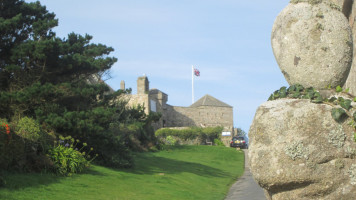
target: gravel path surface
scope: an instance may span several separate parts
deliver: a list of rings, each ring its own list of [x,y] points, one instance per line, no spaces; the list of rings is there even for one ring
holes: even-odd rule
[[[234,183],[230,189],[228,194],[225,199],[226,200],[266,200],[263,189],[255,182],[250,171],[248,163],[248,150],[243,150],[245,154],[245,171],[243,175],[238,179],[236,183]]]

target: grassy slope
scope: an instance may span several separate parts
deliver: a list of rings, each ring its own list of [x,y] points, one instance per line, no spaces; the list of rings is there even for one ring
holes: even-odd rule
[[[62,200],[71,199],[105,199],[109,200],[142,199],[148,200],[167,199],[192,199],[196,200],[200,199],[209,200],[223,199],[232,183],[243,173],[243,152],[231,148],[210,146],[181,146],[154,153],[142,153],[137,155],[135,168],[126,170],[115,170],[98,166],[93,166],[86,174],[75,175],[72,177],[59,177],[47,174],[9,174],[5,176],[7,183],[6,188],[0,189],[0,199],[14,199],[18,200],[27,199],[58,199]]]

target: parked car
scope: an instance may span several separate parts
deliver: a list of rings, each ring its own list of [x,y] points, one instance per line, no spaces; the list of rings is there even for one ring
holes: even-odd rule
[[[240,136],[234,136],[230,142],[230,147],[238,147],[242,149],[247,149],[248,147],[248,146],[244,137]]]

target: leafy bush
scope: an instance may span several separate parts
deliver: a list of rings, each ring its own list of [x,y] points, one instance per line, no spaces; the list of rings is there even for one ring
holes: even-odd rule
[[[128,168],[133,166],[133,158],[132,154],[121,133],[113,131],[112,129],[107,131],[94,134],[89,136],[87,140],[95,148],[95,152],[99,154],[99,155],[95,161],[95,163],[109,167],[118,168]]]
[[[214,139],[214,144],[218,146],[225,146],[223,142],[219,139]]]
[[[117,133],[121,133],[121,136],[128,148],[134,151],[141,151],[146,150],[145,145],[149,140],[150,142],[150,137],[144,127],[144,123],[140,122],[133,122],[135,123],[127,124],[128,125],[120,124],[116,129],[112,129],[112,131],[114,131]]]
[[[63,175],[70,175],[73,173],[81,172],[84,168],[89,166],[88,162],[79,151],[60,145],[58,145],[58,146],[49,151],[49,156],[54,163],[54,169],[56,173]]]
[[[58,145],[49,150],[48,156],[53,162],[53,169],[56,173],[61,175],[70,176],[74,173],[81,173],[84,169],[89,168],[91,161],[96,157],[90,158],[90,152],[94,149],[90,147],[90,151],[87,153],[83,150],[87,147],[87,143],[83,143],[81,148],[79,149],[76,148],[79,143],[79,140],[75,140],[69,136],[70,137],[60,138],[65,140],[60,140]]]
[[[130,109],[123,107],[123,110],[119,110],[120,114],[116,114],[112,116],[112,119],[108,129],[104,131],[99,131],[89,135],[85,138],[87,142],[93,145],[99,155],[95,162],[95,163],[114,168],[128,168],[133,166],[133,162],[132,151],[146,151],[153,150],[158,147],[154,147],[157,142],[151,123],[159,120],[161,115],[158,113],[146,115],[144,112],[144,107],[140,107]]]
[[[9,151],[9,145],[11,137],[11,133],[10,128],[6,119],[0,119],[0,169],[7,169],[12,160],[10,155],[9,154],[8,149]]]
[[[4,154],[5,164],[0,168],[7,169],[14,169],[22,171],[35,171],[39,172],[47,168],[52,165],[51,161],[44,155],[49,149],[53,147],[53,136],[51,136],[47,133],[42,130],[42,128],[37,121],[31,118],[27,117],[23,117],[16,121],[11,122],[11,127],[13,127],[9,136],[7,144],[4,149]]]
[[[16,126],[16,132],[19,136],[23,138],[34,142],[38,142],[42,135],[40,125],[34,119],[27,117],[22,117],[18,122]]]
[[[168,136],[174,137],[172,138],[183,140],[185,141],[198,139],[201,142],[199,143],[203,143],[207,140],[214,141],[214,139],[216,139],[220,138],[221,133],[223,129],[223,127],[210,127],[204,128],[194,127],[190,127],[192,128],[184,129],[176,129],[162,128],[156,131],[155,133],[156,137],[163,139],[164,137],[167,142]]]
[[[170,135],[166,137],[166,143],[169,145],[176,145],[177,144],[177,140],[171,136]]]
[[[0,119],[0,138],[1,136],[0,141],[0,151],[2,146],[3,147],[6,143],[9,143],[9,141],[11,138],[10,132],[11,133],[10,127],[7,121],[8,120],[2,119]]]
[[[24,171],[22,170],[31,171],[38,169],[36,165],[38,162],[37,155],[30,149],[26,149],[26,139],[24,139],[13,132],[13,125],[8,123],[6,119],[0,119],[1,126],[0,127],[0,170],[17,170]]]
[[[0,169],[7,170],[21,170],[19,171],[26,170],[31,170],[32,166],[28,163],[28,159],[31,159],[31,157],[26,155],[33,153],[26,151],[25,141],[22,138],[17,135],[10,132],[10,134],[8,135],[0,133]]]
[[[210,127],[204,128],[202,129],[203,135],[211,141],[212,141],[217,138],[220,138],[220,136],[223,130],[223,127],[217,126],[219,127]]]

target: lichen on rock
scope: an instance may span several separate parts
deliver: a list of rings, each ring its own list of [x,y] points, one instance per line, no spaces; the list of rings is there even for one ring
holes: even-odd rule
[[[299,141],[294,141],[292,144],[288,145],[284,148],[285,153],[293,160],[295,160],[297,158],[303,158],[307,160],[308,160],[308,153],[309,149],[306,147],[304,147],[303,142]]]
[[[353,136],[353,127],[350,126],[347,121],[341,122],[335,121],[330,113],[334,105],[319,103],[320,104],[313,103],[308,99],[290,99],[286,98],[265,102],[257,110],[255,116],[249,131],[249,159],[250,169],[255,179],[264,189],[268,191],[269,199],[275,200],[294,199],[336,199],[339,197],[346,199],[352,199],[356,194],[356,187],[350,183],[356,183],[356,173],[355,155],[356,142],[346,139]],[[264,134],[260,134],[260,130],[263,130]],[[353,163],[355,167],[349,169]],[[343,188],[350,188],[344,191]]]
[[[257,110],[249,132],[249,160],[250,168],[255,180],[264,188],[267,199],[272,200],[299,199],[317,200],[324,199],[355,199],[356,193],[356,137],[356,122],[353,126],[349,121],[356,120],[356,113],[353,119],[349,120],[356,111],[356,103],[350,101],[355,97],[345,100],[338,95],[329,94],[324,88],[339,88],[343,87],[353,95],[356,95],[356,58],[355,54],[356,46],[352,44],[356,39],[356,4],[351,0],[290,0],[290,4],[278,15],[273,26],[271,39],[273,51],[278,64],[284,76],[291,87],[289,88],[283,87],[271,95],[268,102],[261,105]],[[306,90],[298,88],[292,86],[302,84]]]
[[[356,149],[350,148],[352,147],[347,147],[346,150],[346,157],[349,158],[353,159],[356,155]]]
[[[340,128],[336,130],[331,130],[328,135],[328,142],[332,144],[334,146],[339,148],[343,147],[343,146],[345,142],[346,136],[343,130],[342,131],[342,127],[338,127]]]
[[[334,164],[337,169],[341,169],[344,168],[344,161],[343,163],[342,159],[337,159]]]
[[[356,164],[353,164],[349,170],[348,173],[350,178],[351,184],[352,185],[356,185]]]
[[[285,78],[290,85],[301,83],[306,87],[313,87],[317,89],[322,89],[328,86],[335,87],[339,85],[344,86],[351,67],[353,52],[353,44],[351,28],[345,16],[340,10],[339,6],[329,0],[292,0],[290,4],[278,15],[273,26],[271,39],[273,51],[278,64],[284,75],[288,74]]]

